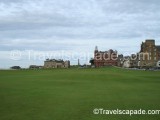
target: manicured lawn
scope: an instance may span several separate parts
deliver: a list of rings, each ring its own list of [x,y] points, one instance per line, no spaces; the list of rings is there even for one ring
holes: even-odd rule
[[[136,109],[153,110],[160,109],[160,72],[156,71],[143,71],[127,70],[116,68],[83,69],[73,68],[75,69],[64,69],[42,70],[30,70],[0,71],[0,120],[160,120],[160,115],[131,115],[133,116],[125,115],[93,115],[93,108],[101,108],[113,110],[116,109],[131,109],[138,110]]]

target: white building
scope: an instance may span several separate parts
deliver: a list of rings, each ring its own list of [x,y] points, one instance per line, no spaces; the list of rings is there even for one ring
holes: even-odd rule
[[[124,69],[125,68],[127,68],[131,67],[130,62],[130,60],[125,60],[123,64]]]
[[[157,62],[157,67],[160,67],[160,61]]]

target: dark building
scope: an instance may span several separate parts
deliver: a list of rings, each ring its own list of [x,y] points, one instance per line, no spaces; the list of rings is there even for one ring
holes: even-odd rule
[[[43,68],[43,66],[31,65],[30,64],[29,69],[39,69]]]
[[[94,63],[95,67],[110,66],[117,66],[118,59],[117,55],[117,51],[115,51],[111,49],[107,51],[98,51],[98,47],[96,46],[94,53]]]

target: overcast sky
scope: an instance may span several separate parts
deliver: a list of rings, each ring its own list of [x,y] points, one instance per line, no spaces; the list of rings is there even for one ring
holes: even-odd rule
[[[87,63],[89,59],[83,59],[82,54],[90,54],[89,58],[93,52],[96,45],[98,46],[99,50],[106,50],[111,49],[118,50],[118,52],[126,54],[135,53],[139,51],[141,42],[147,39],[155,39],[157,45],[160,44],[160,0],[0,0],[0,68],[5,68],[9,67],[13,65],[19,65],[23,67],[33,64],[43,65],[43,58],[42,54],[45,54],[45,56],[52,54],[52,58],[62,58],[63,54],[68,54],[63,59],[71,59],[71,64],[76,64],[77,60],[76,59],[80,58],[82,63]],[[13,55],[13,51],[19,52]],[[56,54],[60,54],[59,56]],[[14,55],[16,56],[14,59]]]

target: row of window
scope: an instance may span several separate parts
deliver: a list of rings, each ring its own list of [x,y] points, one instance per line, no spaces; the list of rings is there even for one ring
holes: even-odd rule
[[[154,57],[154,60],[157,60],[157,57]],[[151,56],[150,59],[151,60],[152,60]]]

